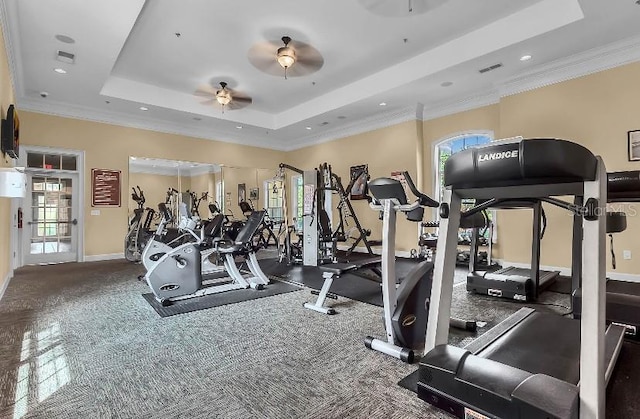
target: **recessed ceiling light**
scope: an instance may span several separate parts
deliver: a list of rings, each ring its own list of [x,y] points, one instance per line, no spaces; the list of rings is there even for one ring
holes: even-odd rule
[[[531,55],[523,55],[520,59],[520,61],[527,61],[533,58],[532,57]]]
[[[442,85],[440,86],[445,87],[449,87],[453,85],[453,82],[449,81],[446,81],[440,84]]]
[[[308,127],[307,125],[306,130],[311,130],[312,129],[309,125]]]
[[[58,41],[69,44],[71,44],[75,43],[75,41],[74,39],[70,37],[65,35],[58,34],[54,36]]]
[[[381,106],[386,106],[387,105],[386,102],[382,102],[378,105]]]
[[[59,74],[66,74],[67,72],[67,71],[61,68],[55,68],[54,71]]]
[[[108,104],[112,103],[108,100],[105,100],[106,105],[107,104]]]
[[[239,125],[235,127],[238,129],[242,129],[243,127]]]
[[[148,111],[149,109],[147,107],[141,106],[139,109],[143,111]]]
[[[199,117],[197,117],[192,118],[196,121],[200,121],[203,119]]]

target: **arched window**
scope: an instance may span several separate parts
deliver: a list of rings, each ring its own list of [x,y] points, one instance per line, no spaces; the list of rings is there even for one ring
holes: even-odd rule
[[[435,159],[434,164],[435,171],[434,175],[435,184],[434,190],[437,201],[441,202],[443,198],[444,184],[444,168],[446,160],[452,155],[465,149],[478,147],[487,144],[493,140],[493,133],[486,131],[473,132],[458,134],[436,142],[434,148],[434,155]]]
[[[439,141],[434,144],[434,179],[435,181],[434,190],[437,201],[442,202],[444,191],[444,169],[445,163],[450,156],[456,153],[469,148],[473,148],[485,145],[493,141],[493,133],[488,131],[475,131],[456,134]],[[472,230],[468,229],[460,232],[463,241],[471,239]],[[495,236],[492,237],[490,229],[486,229],[482,232],[485,239],[495,241]],[[463,200],[462,204],[463,208],[472,206],[475,200]],[[491,211],[488,215],[490,220],[495,223],[495,212]]]

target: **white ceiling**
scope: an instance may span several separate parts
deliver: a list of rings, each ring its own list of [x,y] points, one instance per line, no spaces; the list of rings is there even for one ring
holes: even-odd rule
[[[432,116],[497,100],[498,96],[640,59],[637,25],[640,9],[634,0],[426,0],[436,5],[426,13],[393,17],[384,15],[403,0],[322,0],[245,0],[241,1],[183,0],[95,0],[0,0],[1,14],[19,108],[286,150],[399,121]],[[249,61],[246,54],[256,43],[279,39],[283,34],[312,45],[323,55],[324,65],[316,74],[286,79],[259,72]],[[222,81],[253,98],[253,104],[243,109],[224,112],[202,104],[202,98],[194,95],[195,90]],[[76,54],[75,65],[54,60],[58,49]],[[504,67],[482,75],[477,70],[499,62]],[[54,39],[57,33],[75,38],[75,44],[66,44]],[[368,2],[383,5],[373,12],[362,7]],[[524,63],[518,59],[526,53],[534,58]],[[53,72],[56,67],[67,69],[67,75]],[[454,83],[449,87],[440,86],[446,80]]]

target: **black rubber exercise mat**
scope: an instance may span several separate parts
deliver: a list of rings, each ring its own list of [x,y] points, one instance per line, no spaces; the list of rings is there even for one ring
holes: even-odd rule
[[[148,302],[161,317],[166,317],[206,309],[277,295],[300,290],[299,286],[279,281],[273,281],[261,290],[247,289],[233,290],[175,302],[171,306],[164,307],[157,301],[152,293],[143,294],[144,299]]]
[[[344,275],[339,278],[334,280],[330,292],[339,296],[382,307],[383,306],[381,286],[379,280],[375,274],[368,270],[361,271],[371,273],[365,277],[350,273]],[[320,290],[324,282],[322,272],[319,267],[290,266],[280,263],[274,259],[266,259],[260,261],[260,265],[265,274],[283,279],[284,280],[311,288],[315,290]],[[411,259],[398,259],[396,262],[396,271],[400,277],[406,274],[417,262],[417,260]]]

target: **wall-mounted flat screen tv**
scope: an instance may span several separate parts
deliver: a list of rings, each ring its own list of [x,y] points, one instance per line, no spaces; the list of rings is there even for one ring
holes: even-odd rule
[[[2,119],[1,134],[1,151],[10,157],[10,158],[17,159],[19,155],[19,120],[17,112],[14,105],[10,105],[7,111],[6,119]]]

